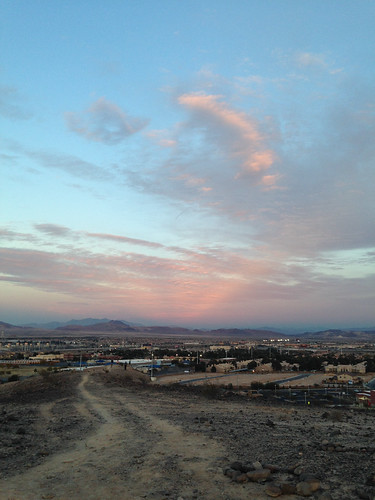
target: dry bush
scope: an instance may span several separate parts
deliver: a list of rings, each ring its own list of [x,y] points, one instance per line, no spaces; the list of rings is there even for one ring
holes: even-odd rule
[[[222,393],[221,389],[218,385],[210,383],[205,383],[207,384],[203,384],[195,386],[196,392],[208,398],[217,398]]]
[[[55,373],[46,371],[47,375],[35,376],[9,384],[4,384],[0,386],[0,402],[9,402],[13,400],[25,403],[38,401],[53,400],[57,398],[74,395],[78,384],[81,379],[80,375],[75,372],[69,372]]]
[[[117,366],[110,368],[103,371],[95,371],[94,376],[98,376],[104,380],[108,384],[112,384],[121,386],[125,387],[130,386],[144,387],[150,385],[150,380],[149,376],[129,367],[125,371],[122,367]]]
[[[341,410],[337,409],[332,409],[334,410],[329,411],[327,417],[327,419],[333,422],[341,422],[343,419],[343,413]]]

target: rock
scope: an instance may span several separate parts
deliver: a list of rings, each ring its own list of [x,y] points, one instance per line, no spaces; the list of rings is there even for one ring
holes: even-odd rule
[[[242,472],[246,472],[243,469],[243,464],[241,462],[237,461],[234,462],[230,464],[230,466],[231,469]]]
[[[258,461],[256,461],[252,463],[253,468],[256,470],[262,470],[263,468],[262,464]]]
[[[265,464],[263,468],[268,469],[273,473],[278,472],[281,470],[281,467],[273,464]]]
[[[330,493],[326,491],[327,492],[322,493],[318,498],[318,500],[332,500],[332,497]]]
[[[358,488],[356,492],[358,496],[361,500],[373,500],[373,499],[368,491],[362,488]]]
[[[271,497],[278,497],[282,495],[282,491],[280,487],[275,483],[271,483],[266,486],[265,491],[266,494]]]
[[[296,486],[296,491],[298,495],[305,496],[305,497],[310,496],[320,488],[320,481],[316,479],[316,480],[305,481],[299,482]]]
[[[268,469],[262,469],[260,470],[256,470],[247,472],[247,476],[251,482],[259,482],[267,480],[267,478],[271,475],[271,471]]]
[[[230,477],[231,479],[233,472],[235,472],[234,469],[233,469],[229,467],[223,469],[223,473],[224,475]]]
[[[239,471],[233,470],[230,471],[232,472],[228,472],[227,475],[229,477],[233,480],[231,481],[236,481],[238,476],[242,475],[243,473]]]
[[[317,477],[312,474],[307,472],[302,472],[299,477],[299,479],[302,483],[302,481],[308,482],[311,481],[315,481]]]
[[[266,425],[272,427],[276,426],[275,425],[275,423],[269,419],[266,421]]]
[[[281,487],[282,494],[287,495],[294,495],[296,492],[296,485],[291,483],[284,482],[280,484],[280,489]]]
[[[304,471],[303,467],[302,466],[298,466],[293,470],[293,474],[297,475],[297,476],[301,475]]]
[[[244,483],[248,482],[248,478],[246,473],[243,473],[239,475],[236,478],[236,482],[239,483]]]

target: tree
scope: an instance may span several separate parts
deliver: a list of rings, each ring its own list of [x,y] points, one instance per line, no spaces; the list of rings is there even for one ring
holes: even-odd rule
[[[281,371],[282,367],[282,366],[279,360],[275,359],[273,359],[271,365],[272,363],[272,367],[274,371]]]

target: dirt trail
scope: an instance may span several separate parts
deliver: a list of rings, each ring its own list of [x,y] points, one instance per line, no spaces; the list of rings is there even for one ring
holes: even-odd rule
[[[49,456],[44,463],[0,482],[0,499],[5,500],[27,500],[50,499],[65,500],[80,499],[89,500],[119,498],[133,500],[144,498],[156,500],[180,498],[186,500],[195,498],[211,500],[225,499],[232,500],[267,498],[258,484],[244,486],[230,483],[220,470],[227,452],[218,442],[205,436],[185,431],[181,428],[153,415],[152,405],[146,398],[125,389],[108,390],[106,386],[86,372],[79,386],[78,401],[75,405],[76,414],[90,421],[95,431],[79,438],[69,450]],[[52,406],[49,402],[41,407],[41,426],[51,417]],[[64,400],[60,400],[62,412],[64,408]]]

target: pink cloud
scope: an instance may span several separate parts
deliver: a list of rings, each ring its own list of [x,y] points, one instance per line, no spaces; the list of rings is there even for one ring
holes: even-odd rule
[[[244,113],[230,108],[226,103],[220,101],[221,96],[197,93],[195,94],[184,94],[177,99],[179,103],[191,111],[199,123],[204,124],[211,130],[211,136],[219,135],[220,139],[218,141],[221,146],[226,148],[232,158],[239,160],[239,170],[237,177],[246,173],[255,174],[268,169],[274,162],[276,155],[272,150],[264,148],[265,137],[260,132],[257,122]]]
[[[52,252],[28,249],[0,248],[0,280],[26,289],[52,293],[50,300],[57,294],[60,302],[62,293],[68,302],[78,300],[97,312],[118,317],[140,318],[166,322],[180,322],[200,324],[225,322],[235,324],[246,321],[265,321],[260,318],[274,318],[282,316],[286,320],[289,313],[295,319],[297,303],[301,318],[312,309],[317,310],[328,306],[335,308],[337,300],[334,290],[340,289],[339,302],[350,304],[353,289],[362,290],[364,299],[363,280],[350,280],[338,277],[330,278],[315,273],[304,262],[300,265],[287,263],[285,254],[258,249],[258,256],[245,252],[232,251],[221,248],[201,248],[196,252],[173,247],[168,249],[176,255],[169,257],[161,257],[132,252],[122,252],[117,255],[111,255],[104,251],[93,253],[90,248],[83,249],[81,245],[75,249]],[[102,237],[110,241],[117,240],[116,235],[94,234],[90,237]],[[367,297],[372,297],[373,279],[369,277]],[[57,238],[65,238],[64,234],[51,233]],[[59,301],[55,306],[57,313],[61,307]],[[130,240],[134,244],[139,240]]]

